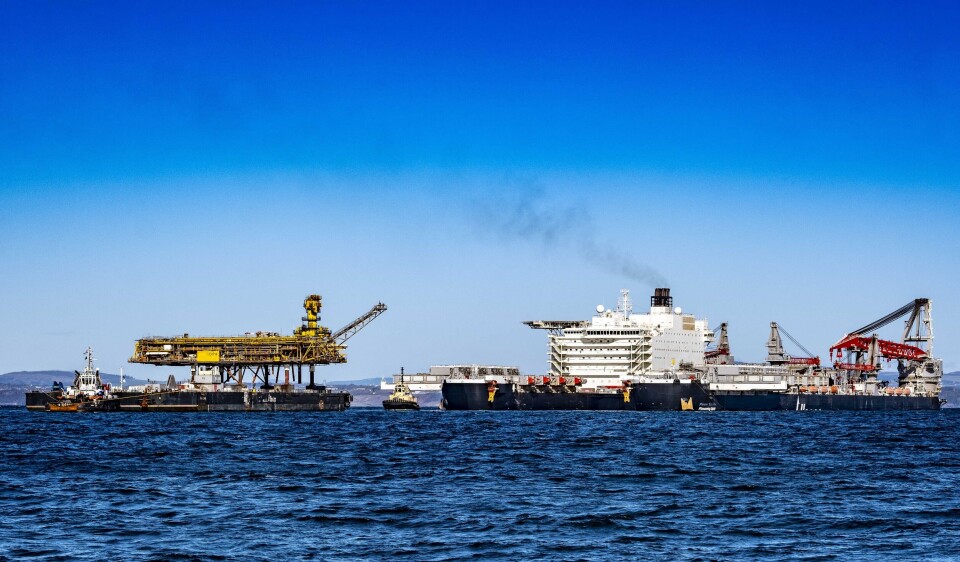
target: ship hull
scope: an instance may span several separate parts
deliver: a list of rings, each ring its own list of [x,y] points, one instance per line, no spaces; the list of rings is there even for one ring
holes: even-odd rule
[[[382,404],[385,410],[396,411],[419,411],[420,407],[418,403],[414,401],[404,400],[388,400],[383,400]]]
[[[442,387],[443,405],[446,410],[607,410],[646,411],[651,410],[674,411],[681,410],[685,401],[694,409],[710,402],[709,397],[698,384],[688,382],[666,383],[640,383],[633,386],[627,396],[622,392],[585,392],[576,387],[553,385],[539,385],[523,386],[511,384],[504,384],[497,387],[491,402],[487,385],[479,382],[444,382]]]
[[[352,397],[348,392],[237,392],[223,391],[215,392],[179,390],[147,394],[124,392],[114,393],[110,399],[97,402],[95,407],[84,408],[85,410],[146,412],[151,411],[195,411],[214,412],[235,411],[239,412],[254,411],[343,411],[349,407]],[[45,411],[49,403],[55,403],[61,398],[56,394],[36,391],[26,393],[26,409],[36,411]]]
[[[584,392],[572,387],[542,385],[528,386],[505,384],[498,386],[491,402],[487,385],[479,382],[444,382],[442,389],[444,410],[617,410],[640,411],[675,411],[684,409],[684,401],[694,410],[761,411],[796,410],[825,411],[854,410],[865,411],[888,410],[940,410],[942,401],[938,397],[798,394],[770,392],[744,393],[710,393],[697,383],[638,383],[633,386],[627,401],[622,392],[610,393]]]
[[[737,411],[802,410],[818,410],[827,411],[850,410],[868,411],[887,410],[940,410],[942,401],[937,397],[903,396],[883,396],[815,394],[763,393],[750,394],[728,393],[714,393],[712,397],[717,409]]]

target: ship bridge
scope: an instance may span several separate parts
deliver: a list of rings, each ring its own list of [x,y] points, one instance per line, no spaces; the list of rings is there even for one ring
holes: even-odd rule
[[[191,366],[195,371],[218,372],[218,383],[244,385],[244,374],[251,373],[254,386],[259,381],[264,389],[278,383],[281,371],[287,369],[286,374],[295,373],[297,382],[302,384],[302,369],[305,364],[309,369],[309,388],[315,388],[315,365],[346,363],[345,342],[387,309],[386,304],[378,303],[367,312],[335,333],[320,324],[321,296],[314,294],[306,297],[303,304],[306,315],[302,318],[303,324],[295,329],[292,336],[269,332],[259,332],[236,336],[199,336],[153,337],[136,340],[134,353],[128,362],[167,366]]]

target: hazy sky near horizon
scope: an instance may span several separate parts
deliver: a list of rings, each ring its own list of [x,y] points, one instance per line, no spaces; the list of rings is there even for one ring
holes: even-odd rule
[[[937,350],[951,370],[960,369],[960,256],[957,220],[960,201],[960,8],[956,3],[636,3],[415,2],[407,4],[344,2],[258,4],[6,2],[0,10],[0,371],[79,368],[84,347],[93,345],[102,370],[163,379],[169,370],[126,364],[136,338],[147,335],[228,334],[259,330],[289,332],[299,324],[305,294],[324,295],[323,323],[336,329],[382,300],[390,310],[349,342],[349,364],[320,369],[327,380],[363,378],[446,363],[499,362],[537,373],[546,369],[546,336],[519,323],[531,319],[586,319],[597,304],[614,305],[620,288],[629,288],[641,310],[655,285],[671,286],[676,304],[716,324],[726,320],[737,359],[762,360],[771,319],[821,356],[836,338],[922,295],[933,299]]]

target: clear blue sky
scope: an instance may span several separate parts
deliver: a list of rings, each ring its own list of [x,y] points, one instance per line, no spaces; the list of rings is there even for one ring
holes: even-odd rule
[[[323,369],[328,379],[361,378],[448,362],[497,362],[542,372],[546,365],[546,337],[519,324],[533,318],[586,318],[597,303],[613,305],[620,288],[630,288],[641,305],[659,279],[670,283],[679,305],[716,323],[729,321],[734,352],[741,359],[762,359],[769,322],[776,319],[807,346],[821,353],[841,335],[921,295],[933,298],[938,352],[952,369],[960,369],[960,257],[957,218],[960,200],[960,5],[953,3],[601,3],[443,2],[383,3],[72,3],[4,2],[0,12],[0,371],[79,367],[85,345],[94,346],[102,369],[115,373],[140,336],[290,330],[299,323],[301,300],[312,291],[325,295],[324,323],[337,328],[382,299],[391,309],[350,342],[350,364]],[[166,370],[128,365],[134,375],[162,377]]]

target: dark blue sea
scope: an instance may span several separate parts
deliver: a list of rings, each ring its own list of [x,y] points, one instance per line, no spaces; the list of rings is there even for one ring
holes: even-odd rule
[[[937,412],[673,412],[447,412],[391,413],[367,408],[337,413],[163,414],[52,414],[0,409],[0,559],[71,560],[273,560],[442,560],[476,558],[571,560],[640,559],[691,560],[803,559],[807,560],[948,559],[960,557],[960,409]]]

